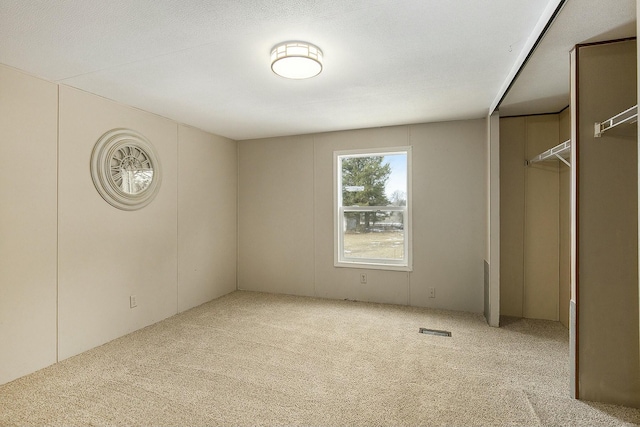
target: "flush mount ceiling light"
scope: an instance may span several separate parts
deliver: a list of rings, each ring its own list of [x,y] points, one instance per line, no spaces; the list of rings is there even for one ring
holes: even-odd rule
[[[322,71],[323,53],[318,47],[312,44],[304,42],[285,42],[274,47],[271,53],[271,67],[273,72],[283,77],[291,79],[304,79],[313,77],[317,75]]]

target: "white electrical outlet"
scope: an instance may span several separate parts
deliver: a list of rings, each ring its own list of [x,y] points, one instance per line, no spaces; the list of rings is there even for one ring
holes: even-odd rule
[[[137,307],[137,299],[135,295],[131,295],[130,298],[130,308],[134,308]]]
[[[361,273],[360,276],[360,283],[362,284],[366,284],[367,282],[367,277],[366,273]]]
[[[435,298],[436,296],[436,289],[434,288],[429,288],[429,298]]]

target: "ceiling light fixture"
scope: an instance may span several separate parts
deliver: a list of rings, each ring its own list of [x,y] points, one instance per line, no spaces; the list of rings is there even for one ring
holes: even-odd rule
[[[283,77],[291,79],[304,79],[313,77],[319,74],[323,68],[323,53],[318,47],[312,44],[304,42],[287,42],[276,45],[271,52],[271,68],[273,72]]]

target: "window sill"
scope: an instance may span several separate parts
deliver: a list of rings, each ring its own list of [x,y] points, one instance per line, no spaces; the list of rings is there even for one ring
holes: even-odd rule
[[[369,269],[395,271],[411,272],[413,270],[411,266],[403,265],[398,265],[379,263],[372,263],[354,262],[343,261],[339,262],[335,262],[333,267],[342,268]]]

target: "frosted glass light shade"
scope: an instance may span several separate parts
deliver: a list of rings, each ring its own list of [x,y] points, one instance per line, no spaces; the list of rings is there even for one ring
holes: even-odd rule
[[[286,78],[293,79],[304,79],[316,76],[322,71],[323,65],[323,53],[317,46],[304,42],[288,42],[280,44],[273,48],[271,55],[271,67],[274,73]]]

